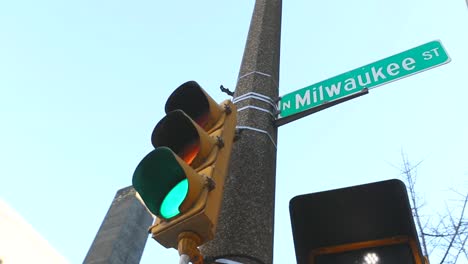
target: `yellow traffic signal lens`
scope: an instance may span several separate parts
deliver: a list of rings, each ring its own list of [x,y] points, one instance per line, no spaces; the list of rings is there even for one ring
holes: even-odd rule
[[[180,182],[172,189],[171,189],[163,200],[161,204],[160,212],[161,216],[167,219],[171,218],[180,214],[179,207],[182,203],[186,197],[188,193],[188,181],[189,180],[185,179]]]
[[[155,148],[164,147],[168,147],[189,165],[195,168],[204,162],[205,162],[205,158],[211,151],[215,144],[215,139],[211,137],[195,122],[186,114],[180,110],[174,110],[166,115],[155,127],[152,134],[152,143]]]
[[[199,142],[195,142],[195,143],[190,144],[185,147],[178,153],[177,153],[186,163],[190,165],[196,157],[198,155],[200,148]]]

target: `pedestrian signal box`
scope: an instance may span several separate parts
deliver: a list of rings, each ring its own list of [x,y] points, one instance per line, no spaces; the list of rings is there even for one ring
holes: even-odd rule
[[[302,264],[422,264],[426,263],[421,251],[419,242],[405,185],[400,180],[389,180],[380,182],[315,193],[297,196],[290,200],[290,212],[297,263]]]

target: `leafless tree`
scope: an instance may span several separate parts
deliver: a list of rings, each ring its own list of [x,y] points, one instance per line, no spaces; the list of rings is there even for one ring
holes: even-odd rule
[[[468,263],[468,224],[466,211],[468,211],[468,191],[460,192],[455,189],[450,189],[450,195],[454,196],[454,199],[450,199],[445,202],[446,208],[445,213],[432,213],[427,215],[422,212],[427,212],[424,201],[418,194],[419,190],[416,190],[417,184],[417,168],[421,165],[422,161],[411,164],[407,157],[402,151],[402,165],[398,167],[402,177],[406,184],[415,222],[420,238],[420,243],[422,248],[423,254],[429,258],[432,263],[448,264],[463,263]]]

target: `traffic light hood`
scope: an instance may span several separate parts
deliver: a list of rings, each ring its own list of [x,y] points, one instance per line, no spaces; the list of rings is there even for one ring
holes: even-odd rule
[[[156,126],[153,131],[151,140],[154,147],[168,147],[190,166],[196,168],[203,164],[206,158],[213,148],[216,142],[214,138],[209,136],[203,129],[190,119],[191,118],[181,110],[175,110],[166,115]]]
[[[209,132],[213,129],[222,115],[224,110],[203,90],[197,82],[193,81],[189,81],[179,86],[179,87],[171,94],[166,103],[165,110],[167,114],[175,110],[179,109],[186,113],[191,118],[201,127],[205,130]]]

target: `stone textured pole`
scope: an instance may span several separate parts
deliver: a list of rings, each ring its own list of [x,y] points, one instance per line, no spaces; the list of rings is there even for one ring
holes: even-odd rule
[[[88,264],[139,264],[148,236],[148,228],[152,222],[152,217],[147,211],[144,205],[137,199],[135,190],[130,186],[117,191],[116,195],[106,216],[93,242],[83,263]]]
[[[219,256],[248,264],[259,264],[251,258],[259,259],[266,264],[273,263],[274,212],[275,196],[276,155],[277,129],[274,124],[275,105],[274,101],[278,96],[282,0],[257,0],[255,5],[234,98],[238,111],[238,127],[241,131],[240,138],[234,145],[230,167],[230,172],[226,182],[223,202],[215,239],[201,247],[203,255],[212,257]],[[240,254],[246,257],[233,257]]]

